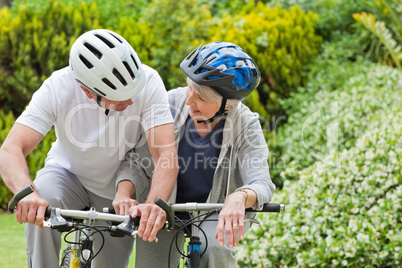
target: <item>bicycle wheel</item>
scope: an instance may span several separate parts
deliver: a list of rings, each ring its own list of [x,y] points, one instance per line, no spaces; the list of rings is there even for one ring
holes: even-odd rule
[[[71,255],[71,251],[72,250],[66,249],[63,251],[62,258],[60,265],[60,268],[69,268],[70,266]]]

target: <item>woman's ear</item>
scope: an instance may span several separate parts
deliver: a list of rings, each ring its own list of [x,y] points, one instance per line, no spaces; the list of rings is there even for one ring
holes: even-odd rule
[[[89,99],[94,98],[94,97],[90,91],[82,85],[80,85],[81,88],[85,93]]]

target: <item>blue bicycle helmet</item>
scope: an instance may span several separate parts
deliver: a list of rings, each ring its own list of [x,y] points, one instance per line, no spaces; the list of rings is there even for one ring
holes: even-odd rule
[[[188,77],[198,84],[208,86],[214,89],[225,99],[235,99],[244,100],[258,85],[260,81],[260,73],[254,61],[249,55],[245,53],[243,49],[233,43],[225,42],[213,42],[202,47],[198,47],[185,58],[180,65],[181,69],[185,72]]]

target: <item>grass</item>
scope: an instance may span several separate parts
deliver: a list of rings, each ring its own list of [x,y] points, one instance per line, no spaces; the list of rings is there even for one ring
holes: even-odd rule
[[[25,231],[24,225],[19,223],[15,220],[15,216],[7,213],[0,212],[0,268],[23,268],[27,267],[27,260],[25,248],[26,248]],[[130,261],[128,268],[135,268],[135,254],[131,254]],[[64,249],[64,241],[62,247]]]
[[[0,212],[0,267],[5,268],[20,268],[27,267],[27,260],[25,248],[25,229],[23,224],[19,224],[15,219],[16,216]]]

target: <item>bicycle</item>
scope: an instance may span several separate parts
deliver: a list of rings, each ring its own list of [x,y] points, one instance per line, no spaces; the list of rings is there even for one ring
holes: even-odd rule
[[[63,251],[60,264],[60,268],[90,268],[92,261],[99,253],[103,249],[103,244],[97,252],[93,252],[94,234],[99,233],[103,239],[103,232],[108,232],[113,236],[119,237],[128,236],[135,236],[139,225],[139,219],[126,215],[125,216],[98,212],[93,208],[86,210],[73,210],[50,207],[47,207],[45,214],[44,227],[55,229],[64,234],[64,240],[67,244]],[[31,185],[21,190],[12,197],[8,205],[8,212],[12,214],[18,202],[23,198],[34,191]],[[95,221],[104,221],[108,223],[102,225],[95,225]],[[67,240],[67,238],[73,232],[73,240]]]
[[[60,263],[60,268],[90,268],[92,260],[97,256],[102,249],[102,247],[94,254],[92,247],[94,239],[93,235],[99,233],[103,237],[102,232],[108,232],[113,236],[121,237],[124,236],[136,236],[139,223],[139,218],[133,218],[128,215],[115,215],[113,207],[104,208],[102,213],[97,211],[93,208],[86,210],[73,210],[48,207],[45,214],[46,219],[42,226],[57,230],[61,232],[66,232],[64,239],[67,245],[62,254],[62,259]],[[195,268],[200,267],[200,259],[207,247],[201,253],[201,240],[199,234],[200,228],[199,224],[213,214],[218,213],[222,208],[224,204],[216,203],[199,203],[169,204],[159,197],[155,199],[155,203],[165,210],[167,214],[167,221],[164,227],[172,231],[176,223],[183,225],[177,231],[177,233],[184,229],[188,241],[187,254],[181,253],[184,259],[184,267]],[[8,205],[8,209],[9,213],[13,213],[15,207],[20,200],[34,191],[31,185],[15,194],[11,199]],[[265,205],[261,211],[246,208],[246,212],[281,212],[285,210],[284,204],[270,203]],[[182,211],[189,212],[192,217],[183,223],[180,219],[175,220],[174,212]],[[95,225],[95,220],[109,222],[104,225]],[[72,241],[68,241],[65,237],[74,232],[74,237]],[[248,218],[245,222],[249,221],[259,224],[257,220]],[[174,241],[172,241],[169,251],[171,250]],[[201,215],[200,211],[207,211]]]
[[[176,235],[170,243],[168,267],[170,268],[170,254],[174,240],[177,239],[177,235],[181,230],[185,231],[186,238],[188,242],[187,250],[187,254],[185,254],[179,250],[180,253],[184,259],[183,267],[196,268],[200,268],[200,261],[201,257],[205,252],[207,248],[207,244],[203,252],[201,252],[201,240],[199,235],[200,231],[204,234],[206,242],[207,242],[207,238],[204,232],[200,226],[201,222],[208,220],[208,218],[215,213],[219,213],[223,206],[223,203],[195,203],[173,204],[167,204],[162,198],[156,198],[154,202],[166,211],[167,215],[168,228],[172,230],[176,222],[182,225],[177,231]],[[258,211],[251,208],[246,209],[246,212],[253,212],[257,213],[264,212],[273,212],[277,213],[285,211],[285,205],[276,203],[267,203],[269,204],[264,204],[263,209]],[[190,212],[190,219],[184,222],[175,216],[173,212],[184,212]],[[246,222],[251,222],[260,225],[259,221],[252,218],[248,218],[243,221]],[[217,218],[212,220],[217,221]],[[200,212],[204,211],[204,213]],[[177,248],[177,241],[176,246]]]

